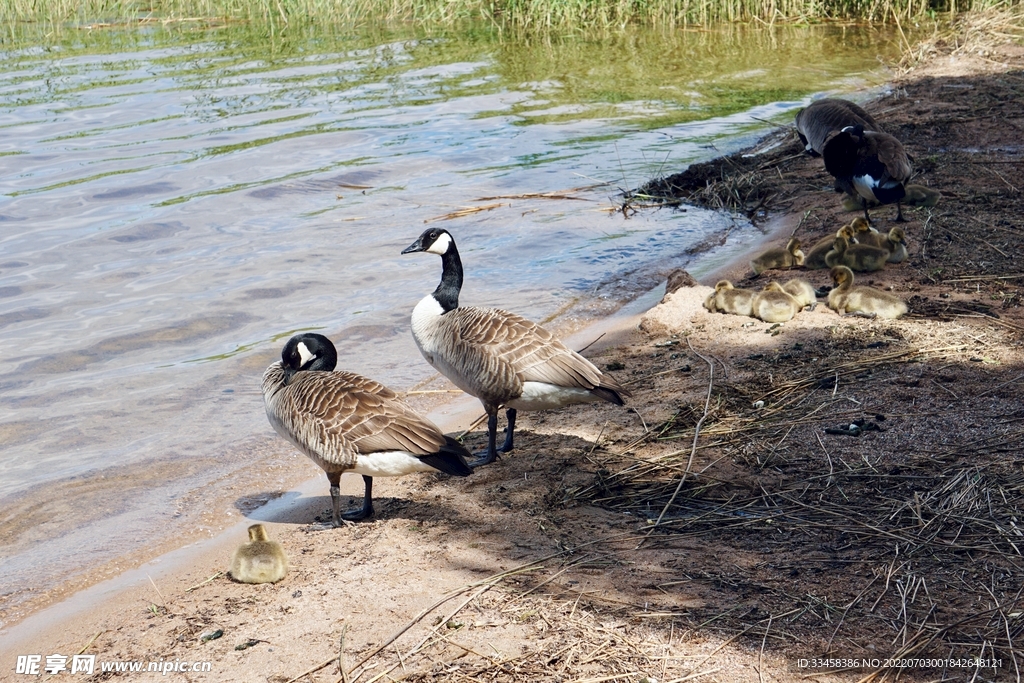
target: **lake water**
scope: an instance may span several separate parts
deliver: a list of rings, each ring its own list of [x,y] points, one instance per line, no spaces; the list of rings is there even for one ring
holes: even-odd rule
[[[434,375],[416,351],[407,326],[411,308],[438,282],[439,259],[398,254],[432,221],[455,234],[467,269],[463,303],[504,307],[564,330],[609,311],[657,283],[669,268],[681,265],[696,274],[761,237],[746,221],[697,209],[645,211],[628,219],[612,210],[621,190],[750,143],[774,121],[784,123],[814,94],[868,88],[887,79],[879,63],[899,51],[893,36],[875,30],[820,27],[705,32],[632,30],[612,36],[557,39],[509,36],[489,26],[435,34],[379,31],[266,34],[248,26],[83,30],[0,53],[0,565],[0,629],[46,603],[187,539],[213,532],[319,470],[272,433],[258,389],[262,371],[293,332],[316,328],[343,346],[343,366],[406,391]],[[728,232],[729,240],[712,256],[684,256],[690,246]],[[573,200],[521,196],[567,190]],[[442,218],[470,206],[487,210]]]

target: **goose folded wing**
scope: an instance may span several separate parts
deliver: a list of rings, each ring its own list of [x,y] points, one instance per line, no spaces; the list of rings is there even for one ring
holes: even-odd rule
[[[462,329],[462,340],[469,344],[487,345],[490,355],[512,370],[522,382],[531,381],[583,388],[588,390],[600,385],[602,377],[600,371],[590,362],[561,343],[549,332],[535,323],[515,314],[504,311],[493,310],[488,312],[488,321]]]
[[[304,423],[307,442],[323,455],[360,452],[364,453],[397,450],[423,455],[436,452],[445,442],[444,437],[436,427],[418,415],[385,386],[371,380],[349,373],[336,372],[321,376],[317,392],[305,392],[306,399],[301,409],[306,415]]]

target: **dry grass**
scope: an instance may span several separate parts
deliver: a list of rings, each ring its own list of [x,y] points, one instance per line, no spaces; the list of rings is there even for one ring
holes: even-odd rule
[[[989,57],[997,46],[1024,41],[1024,6],[1018,3],[1000,3],[995,6],[978,11],[960,14],[949,25],[938,27],[931,38],[918,41],[904,52],[898,71],[903,74],[940,54],[961,55],[974,55],[984,58]]]

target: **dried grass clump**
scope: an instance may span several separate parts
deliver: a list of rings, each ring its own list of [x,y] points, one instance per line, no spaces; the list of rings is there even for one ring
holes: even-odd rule
[[[1024,42],[1024,5],[1001,3],[995,7],[980,9],[958,15],[950,24],[937,29],[932,37],[921,41],[906,50],[899,65],[899,72],[905,73],[920,64],[941,55],[963,56],[974,55],[989,59],[1002,45]]]

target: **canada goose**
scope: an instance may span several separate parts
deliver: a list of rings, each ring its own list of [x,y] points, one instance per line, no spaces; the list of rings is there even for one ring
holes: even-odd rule
[[[230,574],[236,581],[247,583],[274,583],[284,578],[288,567],[288,560],[281,545],[277,542],[269,540],[266,530],[262,524],[255,524],[248,527],[249,542],[241,545],[236,549],[231,563]]]
[[[888,251],[889,255],[887,259],[887,263],[899,263],[905,260],[908,256],[905,231],[899,227],[894,227],[887,233],[868,232],[858,233],[858,239],[863,244],[873,246]]]
[[[341,526],[341,520],[359,520],[372,516],[372,478],[438,470],[454,476],[468,476],[472,471],[464,459],[471,454],[459,443],[410,408],[391,390],[379,383],[351,372],[335,371],[337,352],[332,342],[322,335],[304,332],[291,338],[282,350],[282,360],[271,364],[264,373],[262,387],[268,419],[275,430],[324,469],[330,484],[334,526]],[[347,471],[362,474],[364,482],[363,507],[340,513],[340,476]]]
[[[839,265],[845,265],[853,270],[863,272],[881,270],[885,265],[890,255],[888,250],[865,244],[852,244],[844,237],[836,237],[833,248],[825,257],[826,264],[829,268]]]
[[[817,242],[811,249],[807,251],[804,258],[803,267],[810,269],[824,269],[829,267],[825,261],[826,255],[832,250],[836,237],[844,237],[849,241],[854,241],[854,235],[853,231],[849,225],[845,225],[837,231],[835,235],[826,237]]]
[[[763,289],[754,296],[752,307],[754,316],[765,322],[784,322],[793,318],[801,310],[802,305],[777,282],[771,281]]]
[[[412,330],[415,341],[427,362],[461,389],[480,400],[488,416],[488,445],[486,453],[472,465],[490,464],[497,458],[496,437],[498,409],[504,405],[508,422],[502,452],[512,451],[516,410],[539,410],[579,403],[607,401],[620,405],[630,393],[578,353],[566,347],[544,328],[516,314],[501,310],[459,306],[458,299],[463,281],[463,266],[453,237],[447,230],[432,228],[424,231],[402,254],[424,252],[440,255],[442,262],[442,275],[438,287],[418,303],[412,314]]]
[[[816,293],[814,288],[807,281],[800,278],[793,278],[782,285],[782,289],[796,300],[801,310],[806,307],[816,304]]]
[[[828,306],[840,314],[854,314],[893,319],[898,318],[908,312],[907,304],[892,294],[866,286],[853,287],[854,273],[847,266],[836,266],[829,272],[836,287],[828,293]]]
[[[813,156],[822,156],[824,147],[830,136],[848,126],[860,125],[866,130],[880,131],[880,129],[874,119],[862,108],[853,102],[836,98],[825,98],[813,102],[807,107],[800,110],[796,116],[796,128],[801,141],[805,146],[805,150]]]
[[[744,289],[736,289],[729,280],[721,280],[715,285],[715,290],[709,298],[712,307],[705,306],[708,310],[744,316],[751,316],[753,299],[756,292]]]
[[[905,222],[901,209],[901,203],[906,194],[904,183],[911,177],[913,171],[910,159],[899,140],[888,134],[867,130],[860,124],[845,127],[825,144],[822,154],[826,169],[836,180],[836,190],[860,197],[865,214],[865,218],[870,221],[868,211],[869,201],[884,204],[896,203],[898,209],[896,221]]]
[[[756,276],[769,269],[784,269],[802,265],[804,261],[804,255],[800,248],[800,241],[795,238],[791,238],[784,249],[780,248],[772,248],[762,253],[750,262],[751,268]]]

